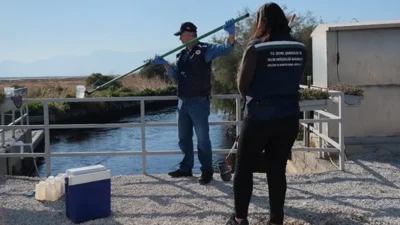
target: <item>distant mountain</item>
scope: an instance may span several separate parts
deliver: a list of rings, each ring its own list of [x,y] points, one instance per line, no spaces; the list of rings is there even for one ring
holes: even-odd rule
[[[144,60],[154,57],[155,54],[164,54],[172,49],[160,49],[158,50],[153,50],[133,52],[124,52],[109,50],[101,50],[93,52],[89,55],[75,56],[57,56],[28,63],[7,60],[0,62],[0,77],[26,77],[69,76],[86,76],[95,73],[122,75],[142,65]],[[174,57],[175,53],[174,53],[166,58]]]

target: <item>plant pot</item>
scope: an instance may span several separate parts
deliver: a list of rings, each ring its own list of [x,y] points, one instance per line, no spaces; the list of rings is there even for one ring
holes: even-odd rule
[[[326,108],[328,104],[328,99],[319,99],[317,100],[301,100],[299,103],[300,107],[300,111],[308,111],[317,110],[321,110]]]
[[[344,102],[346,106],[358,106],[361,104],[363,97],[364,96],[352,95],[344,95]],[[333,102],[337,103],[339,102],[339,98],[336,96],[334,96],[331,98]]]

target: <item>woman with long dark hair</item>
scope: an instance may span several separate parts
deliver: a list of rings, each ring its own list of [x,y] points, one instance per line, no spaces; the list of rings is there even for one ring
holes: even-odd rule
[[[300,113],[299,100],[299,90],[300,80],[305,68],[307,52],[304,44],[293,38],[290,34],[291,30],[286,17],[280,6],[274,3],[267,3],[259,8],[254,32],[249,43],[244,52],[238,73],[237,83],[239,91],[245,100],[244,116],[238,141],[238,147],[237,151],[233,184],[234,196],[234,207],[235,211],[232,215],[227,224],[248,224],[247,215],[253,187],[253,170],[260,157],[265,157],[265,171],[267,175],[269,194],[269,203],[270,209],[269,224],[283,224],[284,216],[284,204],[287,186],[285,173],[288,160],[299,130],[299,117]]]

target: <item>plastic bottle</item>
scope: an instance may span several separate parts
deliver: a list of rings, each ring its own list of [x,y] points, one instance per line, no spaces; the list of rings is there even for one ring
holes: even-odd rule
[[[55,179],[55,184],[57,192],[57,194],[58,198],[62,196],[64,193],[64,183],[65,183],[64,181],[63,174],[58,174]]]
[[[46,199],[48,201],[56,201],[58,199],[58,195],[55,183],[54,177],[52,176],[51,176],[45,181]]]
[[[45,190],[46,192],[45,187],[45,183],[44,181],[40,181],[37,185],[36,183],[35,194],[35,199],[38,200],[42,201],[46,199]]]

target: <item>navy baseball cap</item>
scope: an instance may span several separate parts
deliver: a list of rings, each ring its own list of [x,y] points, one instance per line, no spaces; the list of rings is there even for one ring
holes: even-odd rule
[[[176,36],[182,35],[180,34],[185,31],[190,32],[197,32],[197,28],[193,23],[189,22],[183,22],[181,26],[179,31],[174,34]]]

